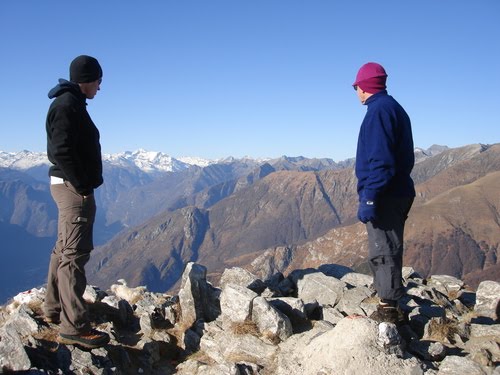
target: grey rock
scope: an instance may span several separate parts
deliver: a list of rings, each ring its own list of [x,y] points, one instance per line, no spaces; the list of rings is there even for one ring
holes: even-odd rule
[[[263,281],[259,279],[254,275],[248,271],[238,267],[233,267],[224,271],[221,277],[220,284],[220,288],[223,289],[227,284],[231,284],[238,285],[248,288],[258,294],[265,290],[266,286]]]
[[[176,375],[240,375],[240,372],[235,364],[215,364],[211,365],[195,360],[190,359],[177,366]]]
[[[465,375],[463,374],[472,375],[486,375],[486,373],[481,366],[470,359],[465,357],[453,356],[448,356],[440,363],[438,375]]]
[[[464,344],[464,350],[474,356],[487,350],[492,362],[500,363],[500,336],[487,336],[485,337],[473,337]]]
[[[7,369],[13,371],[22,371],[29,370],[31,366],[31,363],[20,337],[15,328],[10,322],[1,327],[0,330],[0,368]]]
[[[411,340],[408,346],[408,350],[412,353],[416,355],[420,358],[424,360],[431,361],[441,361],[445,358],[447,351],[446,347],[442,343],[438,342],[423,340]]]
[[[335,325],[336,324],[345,317],[336,307],[327,306],[323,306],[322,311],[322,318],[323,320]]]
[[[485,325],[477,324],[471,324],[470,327],[470,337],[481,337],[490,336],[498,338],[500,342],[500,324]]]
[[[119,298],[113,295],[108,295],[110,296],[106,296],[100,301],[103,303],[107,305],[116,309],[118,309],[120,300]]]
[[[493,366],[493,357],[491,352],[486,349],[481,349],[477,351],[469,354],[469,358],[473,360],[476,363],[484,367],[488,367]]]
[[[423,300],[432,300],[433,296],[430,290],[430,289],[423,285],[412,283],[407,286],[407,287],[406,291],[407,295],[416,297]]]
[[[383,348],[386,353],[390,354],[394,354],[399,357],[403,357],[404,349],[403,344],[404,342],[398,332],[397,328],[395,324],[383,322],[379,324],[377,342],[380,347]]]
[[[94,349],[90,351],[84,351],[75,346],[69,346],[69,348],[71,355],[72,366],[75,372],[80,373],[103,374],[108,374],[114,366],[113,362],[108,357],[108,352],[102,348]]]
[[[355,287],[364,287],[362,286],[369,287],[373,282],[373,276],[363,274],[354,272],[350,272],[343,276],[340,280]]]
[[[181,288],[179,292],[179,299],[182,317],[182,325],[188,328],[200,318],[208,322],[214,320],[220,313],[220,308],[218,304],[216,293],[211,285],[206,282],[206,267],[190,262],[186,266],[182,278]]]
[[[221,314],[228,320],[234,322],[243,322],[251,318],[252,302],[258,295],[254,292],[247,288],[242,286],[231,284],[227,284],[221,294],[220,304],[221,306]]]
[[[317,321],[311,329],[298,334],[292,335],[289,339],[284,342],[279,344],[276,358],[275,359],[270,371],[273,375],[279,372],[285,374],[287,373],[297,375],[297,364],[300,360],[300,354],[297,348],[302,348],[307,346],[311,343],[313,339],[332,329],[333,325],[324,321]]]
[[[221,364],[229,362],[238,362],[243,361],[256,364],[260,366],[264,366],[268,365],[274,356],[277,350],[277,346],[263,341],[259,338],[251,334],[238,334],[234,333],[230,330],[225,330],[221,328],[221,323],[216,321],[208,324],[205,333],[202,338],[200,344],[200,350],[210,357],[215,362]]]
[[[358,318],[344,318],[332,329],[318,333],[312,337],[302,336],[308,340],[301,340],[290,342],[296,348],[292,356],[286,349],[290,339],[280,347],[284,349],[278,354],[276,369],[273,374],[280,375],[287,375],[291,374],[298,375],[338,374],[392,374],[396,375],[422,373],[422,364],[415,358],[399,358],[394,355],[387,355],[384,350],[377,344],[378,332],[378,324],[370,319],[360,317]]]
[[[320,272],[314,272],[316,273],[305,274],[297,283],[297,296],[306,303],[317,302],[321,305],[328,305],[335,306],[342,296],[344,288],[347,287],[345,283],[333,277],[327,276]]]
[[[310,327],[310,323],[308,319],[305,306],[302,300],[298,298],[290,297],[283,297],[279,298],[272,298],[268,300],[270,304],[288,317],[292,325],[294,332],[298,332],[305,328]]]
[[[107,296],[107,293],[101,290],[96,286],[87,285],[84,293],[83,297],[87,302],[92,303],[102,301],[103,298]]]
[[[165,306],[164,313],[165,320],[169,321],[171,324],[175,324],[175,323],[177,320],[177,313],[176,309],[174,305],[170,305],[166,307]]]
[[[490,281],[484,281],[480,283],[476,292],[476,304],[473,310],[479,315],[491,318],[496,320],[500,319],[498,315],[499,311],[500,297],[500,282]]]
[[[464,285],[463,281],[455,277],[447,275],[432,275],[428,280],[428,286],[433,287],[445,295],[450,296],[454,293],[456,294],[462,289]]]
[[[430,344],[428,349],[429,359],[433,361],[439,361],[443,359],[446,355],[447,351],[445,346],[442,343],[438,342],[434,342]]]
[[[344,291],[342,297],[338,303],[336,307],[341,312],[345,315],[367,315],[364,309],[363,310],[362,302],[366,300],[375,295],[375,292],[369,288],[365,286],[361,286],[355,288],[349,289]]]
[[[39,331],[41,327],[32,316],[34,315],[33,311],[26,305],[22,303],[17,312],[18,313],[12,314],[8,322],[17,332],[21,337],[28,336],[33,334]]]
[[[411,267],[403,267],[402,270],[402,276],[405,281],[407,281],[410,279],[414,279],[421,280],[422,278],[422,276]]]
[[[150,337],[153,329],[152,326],[152,320],[150,315],[148,314],[142,314],[139,319],[140,329],[144,337]]]
[[[19,293],[13,297],[13,302],[7,306],[7,311],[12,311],[16,309],[20,305],[40,305],[44,301],[46,292],[45,286],[40,288],[33,288],[27,291]]]
[[[287,316],[269,304],[265,298],[261,297],[256,297],[253,301],[251,316],[252,319],[256,324],[261,335],[262,336],[274,343],[285,340],[292,335],[293,331],[291,323]]]

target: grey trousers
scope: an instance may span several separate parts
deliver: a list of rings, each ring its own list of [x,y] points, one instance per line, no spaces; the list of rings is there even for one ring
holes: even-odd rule
[[[86,303],[83,298],[87,282],[84,268],[90,257],[90,253],[93,248],[93,227],[96,211],[95,199],[93,195],[83,198],[68,181],[63,183],[51,185],[51,194],[58,207],[58,235],[56,243],[51,255],[48,273],[47,292],[44,307],[44,313],[48,317],[61,319],[60,333],[74,335],[88,331],[90,327]]]
[[[385,197],[377,200],[377,220],[374,222],[368,222],[367,227],[369,246],[369,264],[374,277],[374,286],[379,298],[389,300],[399,300],[404,294],[404,289],[402,281],[403,246],[404,226],[410,209],[413,202],[413,198],[395,198]]]

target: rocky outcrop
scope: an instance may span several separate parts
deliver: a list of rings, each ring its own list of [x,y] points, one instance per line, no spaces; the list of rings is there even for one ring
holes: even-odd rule
[[[57,343],[57,326],[44,322],[40,312],[45,293],[44,288],[34,289],[18,295],[0,310],[0,365],[3,372],[27,370],[31,373],[114,374],[252,375],[385,374],[430,374],[434,375],[473,374],[499,375],[500,370],[499,282],[482,282],[476,292],[468,291],[462,280],[449,276],[435,275],[425,280],[410,268],[404,268],[404,279],[407,295],[399,302],[406,318],[405,324],[399,327],[389,323],[377,323],[369,317],[376,307],[377,301],[370,276],[359,274],[343,266],[325,265],[318,269],[295,270],[287,276],[276,274],[264,281],[242,268],[225,269],[218,289],[206,281],[206,268],[199,264],[188,263],[182,276],[182,286],[177,296],[149,292],[143,287],[129,288],[123,279],[107,293],[89,285],[85,294],[93,324],[111,335],[111,342],[104,347],[92,350]]]

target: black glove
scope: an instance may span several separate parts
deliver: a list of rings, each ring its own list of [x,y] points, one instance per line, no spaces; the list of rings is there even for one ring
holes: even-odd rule
[[[361,200],[359,204],[358,209],[358,213],[357,215],[359,220],[365,224],[370,221],[373,222],[376,218],[376,206],[374,201],[365,200]]]

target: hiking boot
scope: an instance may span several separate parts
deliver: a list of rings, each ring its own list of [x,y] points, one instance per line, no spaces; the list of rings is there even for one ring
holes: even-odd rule
[[[371,319],[376,321],[379,323],[385,322],[392,323],[396,325],[400,325],[404,323],[404,317],[401,310],[398,306],[393,306],[386,304],[379,304],[376,311],[370,315]]]
[[[82,346],[86,348],[92,349],[101,347],[105,345],[110,341],[110,337],[107,333],[101,332],[93,329],[89,331],[90,332],[75,335],[71,335],[65,334],[60,333],[58,339],[59,343],[70,345],[78,345]]]

